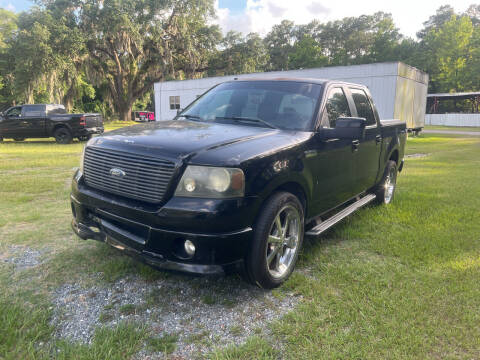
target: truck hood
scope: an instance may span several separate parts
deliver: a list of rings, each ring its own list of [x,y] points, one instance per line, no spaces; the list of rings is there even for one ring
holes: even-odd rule
[[[159,156],[175,161],[191,158],[208,151],[221,150],[221,148],[252,141],[277,136],[286,131],[253,126],[247,126],[232,124],[212,123],[182,120],[152,122],[118,129],[107,133],[100,137],[96,137],[89,141],[88,146],[102,147],[127,152],[139,153],[148,156]]]

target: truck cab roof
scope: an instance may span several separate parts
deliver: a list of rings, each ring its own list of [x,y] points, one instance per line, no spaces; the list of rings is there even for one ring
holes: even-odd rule
[[[263,81],[267,81],[290,82],[295,82],[308,83],[320,85],[325,86],[332,84],[340,84],[348,86],[352,86],[360,88],[367,88],[367,86],[355,83],[346,82],[339,80],[322,79],[314,78],[306,78],[284,77],[273,78],[263,77],[256,78],[242,79],[231,80],[226,82],[242,82]]]

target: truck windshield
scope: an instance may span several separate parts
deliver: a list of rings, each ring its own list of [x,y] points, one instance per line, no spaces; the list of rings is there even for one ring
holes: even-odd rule
[[[221,84],[210,90],[186,108],[177,118],[186,118],[191,120],[202,121],[233,122],[244,125],[277,128],[287,130],[306,130],[310,129],[322,86],[317,84],[289,81],[235,81]]]

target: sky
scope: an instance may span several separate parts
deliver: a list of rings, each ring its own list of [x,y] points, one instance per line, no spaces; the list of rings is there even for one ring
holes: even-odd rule
[[[26,10],[33,5],[33,2],[32,2],[28,0],[0,0],[0,8],[2,8],[17,12],[23,11]]]
[[[418,31],[422,28],[423,24],[441,6],[449,3],[444,0],[361,0],[333,0],[328,1],[324,0],[216,0],[218,22],[224,32],[235,30],[246,34],[250,32],[257,32],[264,36],[272,26],[279,23],[284,19],[292,20],[297,24],[304,24],[310,22],[313,18],[323,22],[340,19],[344,17],[372,14],[378,11],[391,13],[395,23],[402,34],[415,38]],[[478,3],[478,0],[457,0],[449,2],[457,12],[463,12],[473,3]]]
[[[340,19],[349,16],[357,16],[365,14],[372,14],[377,11],[391,12],[396,25],[400,30],[402,34],[415,38],[415,34],[422,28],[422,24],[442,5],[449,4],[444,0],[361,0],[332,0],[328,1],[324,0],[215,0],[218,18],[216,20],[225,33],[230,30],[235,30],[247,34],[251,32],[257,32],[264,36],[272,26],[279,23],[284,19],[292,20],[297,24],[305,24],[316,18],[322,22]],[[0,7],[19,12],[27,9],[34,4],[28,0],[0,0]],[[470,4],[480,2],[477,0],[451,0],[450,4],[454,6],[456,12],[464,12]]]

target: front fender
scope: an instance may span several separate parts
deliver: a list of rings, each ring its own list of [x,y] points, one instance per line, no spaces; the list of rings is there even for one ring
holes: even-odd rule
[[[262,204],[273,193],[278,189],[285,188],[297,189],[301,190],[305,198],[304,200],[308,203],[312,196],[314,183],[313,176],[308,167],[305,166],[302,158],[296,157],[291,157],[287,158],[277,158],[264,162],[262,167],[256,166],[256,170],[255,175],[249,180],[249,193],[258,194]]]

